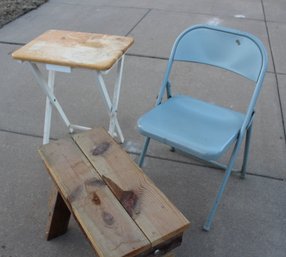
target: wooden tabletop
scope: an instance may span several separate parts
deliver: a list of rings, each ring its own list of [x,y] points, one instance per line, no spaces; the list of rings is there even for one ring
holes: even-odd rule
[[[153,183],[121,148],[104,129],[94,129],[87,132],[75,135],[70,139],[59,140],[41,147],[39,151],[47,167],[50,174],[75,217],[84,231],[99,256],[119,257],[124,256],[146,256],[157,249],[169,250],[179,245],[183,232],[189,227],[189,222],[183,215]]]
[[[35,62],[65,66],[101,70],[109,70],[115,62],[121,57],[134,42],[133,38],[129,37],[111,35],[79,32],[56,30],[49,30],[33,40],[21,48],[12,53],[12,57],[17,60]]]

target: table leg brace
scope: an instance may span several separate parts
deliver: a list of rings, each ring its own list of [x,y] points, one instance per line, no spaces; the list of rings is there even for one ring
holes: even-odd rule
[[[117,75],[114,87],[113,98],[111,102],[111,100],[107,90],[106,85],[101,72],[98,71],[96,74],[96,79],[98,83],[100,90],[101,93],[105,101],[108,111],[110,118],[109,128],[108,132],[112,137],[117,136],[119,137],[121,143],[125,142],[124,141],[124,137],[117,118],[117,112],[119,100],[120,91],[121,87],[122,75],[123,70],[124,56],[122,56],[122,58],[118,61],[117,66]]]
[[[65,124],[69,129],[72,134],[73,130],[71,127],[71,124],[64,112],[61,106],[57,100],[53,92],[54,91],[54,87],[55,71],[49,71],[49,75],[48,84],[47,82],[44,78],[42,74],[36,64],[32,63],[30,63],[30,64],[32,68],[32,72],[37,81],[38,84],[43,91],[46,96],[46,111],[45,116],[44,133],[43,144],[45,144],[49,142],[50,130],[52,109],[52,105],[56,108],[63,120]]]
[[[38,84],[43,91],[46,96],[46,105],[45,118],[44,129],[43,144],[49,143],[51,125],[52,105],[56,108],[59,113],[65,124],[69,129],[71,134],[75,129],[86,130],[90,128],[72,124],[71,123],[64,112],[61,106],[55,97],[54,92],[55,70],[49,70],[48,83],[44,78],[38,67],[35,63],[30,63],[34,77],[36,78]],[[96,73],[96,78],[102,95],[105,101],[108,111],[110,119],[108,133],[113,137],[118,136],[121,143],[125,142],[124,141],[124,137],[117,118],[117,113],[122,77],[124,59],[123,55],[122,58],[118,61],[117,66],[117,75],[114,87],[113,97],[112,102],[108,93],[105,82],[103,76],[104,72],[98,71]]]

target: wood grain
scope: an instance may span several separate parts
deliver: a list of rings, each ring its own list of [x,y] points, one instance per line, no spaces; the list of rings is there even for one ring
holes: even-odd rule
[[[62,195],[67,201],[69,208],[94,248],[99,257],[106,257],[135,256],[150,248],[150,243],[142,232],[133,221],[86,158],[71,139],[57,141],[43,146],[38,150],[46,165],[51,176],[58,187]]]
[[[132,218],[151,242],[153,247],[184,232],[189,225],[189,221],[182,214],[139,168],[121,148],[109,135],[104,129],[94,129],[87,132],[75,135],[73,137],[75,141],[90,161],[101,177],[110,188]]]
[[[18,60],[36,62],[72,67],[85,68],[99,70],[109,70],[113,65],[127,50],[134,42],[133,38],[120,36],[101,34],[56,30],[49,30],[13,53],[12,57]]]

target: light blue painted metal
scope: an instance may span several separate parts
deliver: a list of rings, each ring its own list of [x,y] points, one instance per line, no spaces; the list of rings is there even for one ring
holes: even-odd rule
[[[246,133],[246,140],[243,165],[240,176],[244,177],[246,170],[255,104],[261,88],[268,62],[266,50],[260,40],[248,33],[217,26],[199,25],[187,29],[177,38],[172,49],[163,81],[156,103],[156,107],[143,115],[138,121],[138,129],[140,133],[147,137],[139,161],[141,167],[151,138],[186,152],[206,161],[213,163],[218,159],[234,144],[232,154],[228,164],[224,166],[218,163],[219,167],[225,167],[225,174],[211,210],[203,229],[208,232],[230,175],[233,169],[234,163],[243,140]],[[171,86],[169,77],[174,61],[195,62],[215,66],[241,75],[255,82],[255,87],[247,111],[243,113],[205,102],[185,95],[171,96]],[[163,102],[164,91],[167,91],[167,100]]]
[[[261,65],[262,57],[261,52],[253,38],[253,37],[245,33],[241,34],[231,30],[226,31],[222,31],[216,27],[209,28],[198,27],[194,30],[186,31],[176,43],[176,49],[173,56],[174,60],[189,61],[204,63],[230,70],[256,82],[262,68]]]
[[[247,128],[246,134],[245,147],[244,151],[244,155],[242,167],[241,172],[241,178],[245,178],[247,164],[248,160],[250,145],[250,141],[252,133],[252,123],[248,129]]]
[[[221,156],[232,142],[236,139],[244,120],[245,115],[241,113],[201,101],[188,96],[179,95],[181,96],[174,96],[165,102],[143,115],[138,121],[138,128],[140,133],[147,136],[201,158],[215,160]]]
[[[138,164],[140,168],[141,167],[142,167],[144,160],[145,155],[148,147],[149,146],[150,138],[151,137],[146,137],[144,144],[144,146],[140,155]]]

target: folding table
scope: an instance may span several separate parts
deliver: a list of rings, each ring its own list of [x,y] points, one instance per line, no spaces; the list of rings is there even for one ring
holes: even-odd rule
[[[42,89],[46,96],[46,103],[43,144],[49,143],[51,125],[52,105],[56,108],[65,124],[71,133],[76,129],[83,130],[87,130],[91,128],[78,125],[72,124],[65,114],[54,93],[55,73],[60,72],[71,73],[73,68],[77,68],[90,69],[95,71],[96,80],[106,104],[110,118],[109,127],[108,131],[111,136],[119,138],[120,142],[124,142],[123,134],[118,122],[117,115],[123,68],[125,51],[133,44],[133,38],[129,37],[101,34],[56,30],[49,30],[13,53],[12,56],[16,60],[28,62],[40,88]],[[113,99],[109,96],[104,79],[104,74],[105,76],[116,63],[117,69],[117,74],[114,86]],[[39,63],[45,64],[48,74],[48,80],[45,79],[38,66]]]

